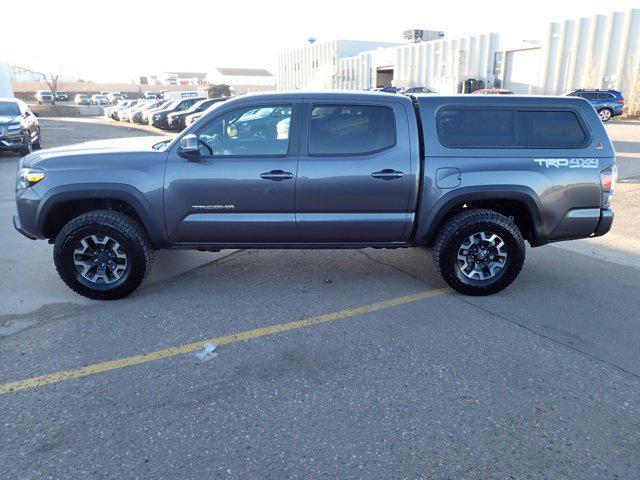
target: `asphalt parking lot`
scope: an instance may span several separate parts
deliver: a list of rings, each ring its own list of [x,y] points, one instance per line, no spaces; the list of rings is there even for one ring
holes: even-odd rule
[[[0,281],[0,478],[418,478],[637,478],[640,467],[640,286],[640,123],[618,122],[607,126],[620,154],[621,189],[614,205],[617,217],[612,239],[528,249],[526,265],[518,280],[505,291],[487,298],[470,298],[451,293],[433,267],[429,250],[373,250],[190,252],[159,252],[151,279],[131,297],[115,302],[92,302],[76,296],[57,278],[48,243],[29,241],[12,230],[13,185],[18,156],[0,153],[0,263],[5,274]],[[87,140],[149,133],[93,120],[41,120],[45,147]],[[217,344],[217,356],[205,362],[196,357],[206,342]]]

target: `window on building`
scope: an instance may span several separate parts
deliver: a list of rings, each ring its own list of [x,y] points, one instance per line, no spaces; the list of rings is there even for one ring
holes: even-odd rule
[[[390,148],[396,144],[395,118],[392,108],[380,106],[346,105],[317,105],[312,107],[311,116],[309,124],[309,143],[308,150],[310,155],[355,155],[372,153]]]

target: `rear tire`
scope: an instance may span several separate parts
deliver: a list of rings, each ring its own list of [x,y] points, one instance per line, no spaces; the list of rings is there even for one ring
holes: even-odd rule
[[[603,122],[606,122],[610,120],[613,116],[613,111],[608,108],[604,108],[600,110],[599,109],[598,114]]]
[[[474,209],[456,215],[443,226],[438,234],[433,247],[433,258],[436,267],[448,284],[457,291],[466,295],[481,296],[499,292],[512,283],[520,273],[525,259],[525,249],[524,238],[516,225],[506,217],[494,211],[481,209]]]
[[[75,292],[88,298],[100,300],[110,300],[122,298],[133,292],[142,282],[150,272],[153,258],[152,250],[146,234],[142,227],[131,218],[121,213],[107,210],[99,210],[83,214],[73,219],[62,228],[56,237],[53,256],[57,271],[63,281]],[[117,266],[112,262],[122,262],[122,266]],[[95,266],[87,267],[94,262]],[[112,263],[114,268],[109,267]]]

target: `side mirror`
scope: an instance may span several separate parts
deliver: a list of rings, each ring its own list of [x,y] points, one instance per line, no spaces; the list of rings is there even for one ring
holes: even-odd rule
[[[199,148],[198,139],[195,134],[188,134],[180,139],[180,152],[186,154],[190,155],[199,154]]]
[[[37,112],[32,112],[35,117],[39,117],[41,115]]]

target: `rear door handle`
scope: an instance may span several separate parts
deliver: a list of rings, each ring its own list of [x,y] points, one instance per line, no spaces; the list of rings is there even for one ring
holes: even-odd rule
[[[286,172],[282,170],[271,170],[273,171],[263,173],[259,176],[264,179],[275,181],[280,181],[288,179],[291,179],[295,176],[290,172]]]
[[[391,180],[404,177],[404,172],[398,171],[391,169],[385,169],[375,172],[370,175],[374,178],[385,180]]]

